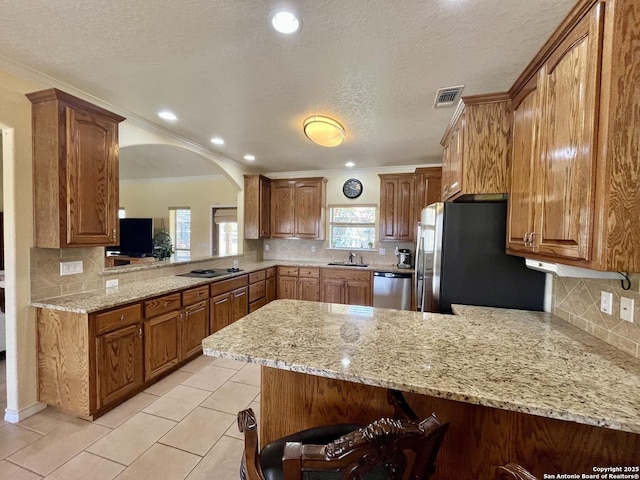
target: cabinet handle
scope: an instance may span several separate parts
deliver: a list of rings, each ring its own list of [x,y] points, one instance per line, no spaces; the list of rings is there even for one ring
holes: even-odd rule
[[[126,319],[125,318],[124,314],[121,314],[120,318],[120,322],[122,322]]]
[[[449,190],[449,187],[450,186],[446,185],[444,187],[444,191],[446,194]]]
[[[142,328],[140,328],[138,334],[139,337],[142,338]]]
[[[112,232],[112,237],[115,241],[116,237],[116,229],[114,228]]]
[[[534,237],[538,234],[535,232],[531,232],[529,238],[529,247],[534,247]]]
[[[450,188],[453,189],[457,187],[459,183],[459,181],[458,183],[457,181],[453,183]]]
[[[164,305],[162,306],[167,307],[169,303],[168,301],[164,301]]]
[[[530,232],[526,232],[523,238],[524,245],[527,247],[530,246]]]

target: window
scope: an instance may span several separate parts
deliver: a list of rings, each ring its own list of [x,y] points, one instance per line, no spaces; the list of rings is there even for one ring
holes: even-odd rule
[[[174,244],[174,258],[177,260],[190,260],[190,236],[191,232],[190,227],[190,207],[174,207],[169,209],[169,232]]]
[[[355,207],[345,206],[330,206],[329,210],[330,214],[330,221],[329,234],[330,248],[358,250],[370,250],[374,248],[375,244],[375,232],[376,210],[376,206],[359,206]]]
[[[212,208],[212,255],[221,256],[238,255],[238,234],[237,209],[235,208]]]

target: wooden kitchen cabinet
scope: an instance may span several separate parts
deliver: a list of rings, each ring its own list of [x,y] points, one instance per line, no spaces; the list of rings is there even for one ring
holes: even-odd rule
[[[202,341],[209,333],[209,286],[205,285],[182,292],[182,301],[183,309],[181,321],[181,361],[187,360],[192,357],[196,356],[202,352]]]
[[[249,313],[251,313],[265,305],[266,305],[266,270],[260,270],[260,271],[249,273],[248,299],[249,303]]]
[[[640,143],[640,119],[635,110],[640,101],[640,92],[631,86],[640,83],[640,69],[633,53],[640,33],[640,5],[630,0],[581,2],[561,25],[514,85],[511,92],[514,98],[525,97],[527,85],[537,77],[537,151],[533,154],[540,167],[534,171],[535,182],[531,185],[529,197],[533,203],[533,228],[524,234],[522,245],[508,243],[509,253],[599,270],[640,272],[640,245],[635,239],[640,238],[640,176],[630,173],[637,170],[637,147]],[[522,229],[514,219],[518,212],[511,207],[509,234],[511,239],[522,233]],[[514,186],[523,188],[525,171],[513,169]]]
[[[298,299],[298,267],[277,266],[277,299]]]
[[[433,203],[441,201],[442,195],[442,167],[425,167],[423,168],[416,168],[415,173],[415,195],[413,223],[414,231],[414,239],[417,239],[417,231],[421,218],[422,209]]]
[[[261,239],[270,237],[271,209],[271,180],[261,175],[244,175],[244,186],[245,190],[244,195],[244,235],[246,239]]]
[[[380,174],[380,220],[379,224],[380,230],[380,241],[413,241],[415,227],[414,223],[415,217],[414,212],[415,190],[415,174]]]
[[[100,335],[96,337],[96,367],[97,405],[98,409],[127,397],[132,392],[140,388],[144,383],[143,368],[143,356],[142,323],[137,323]]]
[[[210,284],[210,291],[211,297],[210,304],[210,333],[214,333],[248,314],[248,275],[242,275],[230,279],[217,282]]]
[[[320,268],[300,267],[298,270],[298,293],[297,298],[300,300],[315,301],[319,301],[319,284]]]
[[[309,178],[272,180],[271,187],[271,238],[298,238],[324,240],[324,234],[326,191],[326,178]]]
[[[320,276],[320,301],[324,302],[357,305],[371,306],[373,293],[372,290],[372,272],[363,270],[339,269],[322,268]]]
[[[266,269],[266,275],[265,282],[266,290],[265,295],[266,303],[269,303],[277,298],[277,271],[276,267],[271,267]]]
[[[145,312],[144,330],[145,360],[145,381],[154,378],[177,365],[182,360],[181,342],[182,318],[180,292],[144,302]]]
[[[57,248],[118,245],[119,173],[118,150],[118,125],[124,118],[56,89],[50,89],[26,95],[32,103],[34,222],[35,247]]]
[[[509,93],[497,93],[495,94],[469,96],[463,97],[441,141],[443,148],[442,187],[442,201],[454,200],[464,195],[476,195],[501,197],[507,193],[508,179],[509,144],[511,133],[511,105]]]

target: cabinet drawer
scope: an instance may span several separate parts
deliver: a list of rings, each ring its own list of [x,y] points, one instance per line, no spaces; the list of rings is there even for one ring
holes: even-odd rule
[[[322,278],[332,279],[347,280],[351,280],[372,281],[372,272],[370,271],[355,270],[341,269],[336,269],[322,268]]]
[[[209,286],[205,285],[200,287],[187,290],[182,293],[182,305],[185,306],[191,305],[197,302],[208,298],[209,294]]]
[[[180,307],[180,293],[177,293],[168,295],[147,301],[144,302],[145,312],[145,318],[151,318],[164,313],[181,308]]]
[[[265,305],[266,305],[266,301],[265,297],[250,303],[249,306],[249,313],[251,313],[255,311]]]
[[[244,286],[248,285],[248,275],[241,275],[241,276],[233,278],[226,280],[215,282],[210,285],[210,294],[212,297],[235,289]]]
[[[300,268],[299,269],[299,275],[300,277],[304,277],[319,278],[320,274],[320,269],[318,268],[302,267]]]
[[[249,302],[252,302],[261,298],[264,298],[266,293],[266,285],[264,280],[260,281],[260,282],[249,285]]]
[[[281,276],[298,276],[298,267],[294,267],[278,266],[277,269],[277,274]]]
[[[249,274],[249,284],[252,284],[263,280],[266,278],[266,274],[265,270],[260,270],[262,271],[253,272]]]
[[[276,277],[276,267],[270,267],[266,269],[266,278]]]
[[[95,315],[98,335],[132,324],[139,322],[142,318],[141,304],[135,304]]]

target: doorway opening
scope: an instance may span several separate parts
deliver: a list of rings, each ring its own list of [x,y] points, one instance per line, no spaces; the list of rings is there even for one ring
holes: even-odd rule
[[[237,207],[211,207],[211,256],[224,256],[237,255],[239,250],[238,247],[238,232]]]

